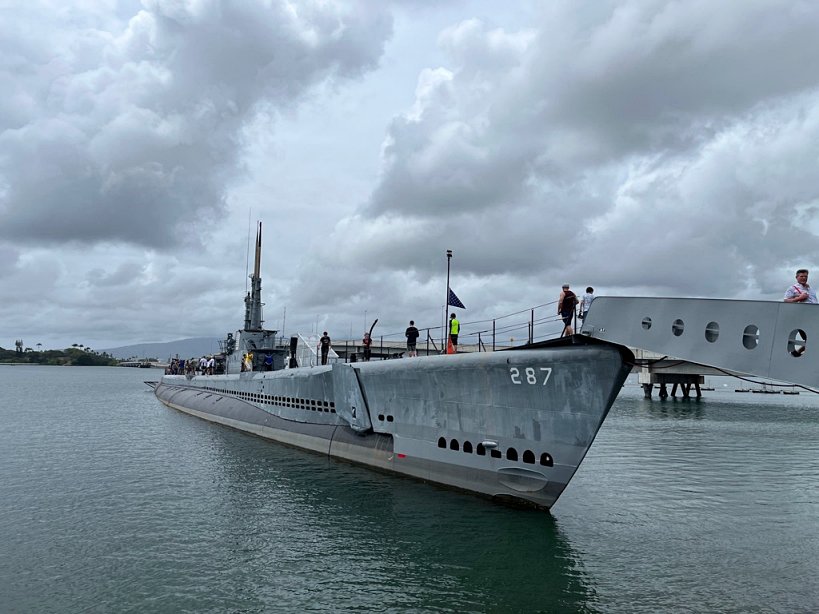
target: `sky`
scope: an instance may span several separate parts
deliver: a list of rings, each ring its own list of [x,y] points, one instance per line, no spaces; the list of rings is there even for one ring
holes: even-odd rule
[[[467,308],[458,312],[466,332],[487,326],[478,322],[535,307],[550,318],[563,282],[581,293],[590,284],[598,295],[674,296],[780,300],[797,267],[816,268],[819,258],[819,4],[812,1],[532,0],[303,0],[0,0],[0,347],[68,347],[75,343],[97,349],[223,334],[241,328],[254,223],[263,223],[262,282],[266,326],[290,334],[328,331],[334,339],[357,338],[378,317],[374,335],[402,334],[411,318],[421,329],[442,324],[449,250],[451,287]]]

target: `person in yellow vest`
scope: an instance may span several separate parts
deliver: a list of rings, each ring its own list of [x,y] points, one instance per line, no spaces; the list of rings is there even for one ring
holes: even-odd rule
[[[451,313],[450,318],[449,326],[450,332],[449,338],[454,352],[457,352],[458,336],[460,328],[460,324],[457,318],[455,313]]]

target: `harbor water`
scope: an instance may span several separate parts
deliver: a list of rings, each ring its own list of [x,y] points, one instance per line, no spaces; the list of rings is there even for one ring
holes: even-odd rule
[[[819,603],[819,396],[804,392],[797,396],[734,393],[736,381],[697,400],[645,400],[638,386],[625,386],[579,471],[551,513],[513,509],[473,496],[373,471],[271,443],[167,409],[141,381],[159,377],[158,370],[93,367],[5,366],[0,366],[0,609],[4,612],[740,612],[814,612]]]

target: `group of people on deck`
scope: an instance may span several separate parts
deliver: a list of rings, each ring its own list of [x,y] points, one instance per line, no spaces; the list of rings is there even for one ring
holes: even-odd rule
[[[557,314],[565,325],[561,336],[574,335],[573,322],[575,315],[583,322],[594,298],[594,289],[589,285],[582,297],[578,297],[570,288],[570,284],[563,284],[557,303]],[[166,374],[214,375],[215,363],[214,355],[200,357],[197,362],[196,358],[187,359],[174,358],[165,370]],[[788,287],[784,295],[784,302],[791,303],[819,304],[819,299],[815,290],[808,283],[809,271],[805,269],[796,270],[795,283]],[[448,353],[457,352],[460,323],[455,313],[451,313],[448,324]],[[411,319],[405,333],[408,357],[417,357],[417,341],[421,333]],[[327,364],[332,340],[325,330],[319,341],[317,349],[320,354],[322,366]],[[371,357],[372,338],[370,332],[365,332],[362,341],[364,361],[369,361]],[[255,371],[253,352],[242,354],[241,371]],[[260,370],[273,370],[273,355],[265,354]]]
[[[165,370],[165,374],[170,375],[214,375],[215,361],[213,355],[203,356],[198,360],[194,358],[187,359],[173,358],[168,366]]]
[[[243,353],[240,368],[241,373],[256,370],[269,371],[273,370],[273,355],[269,352],[265,352],[263,356],[261,366],[260,364],[258,369],[255,360],[254,353],[250,351]]]
[[[407,351],[408,357],[417,357],[417,340],[420,334],[413,320],[410,320],[409,325],[405,332],[405,336],[407,341]],[[331,339],[325,330],[319,341],[317,348],[320,353],[322,365],[326,365],[328,361],[328,357],[331,346]],[[370,332],[365,332],[362,339],[363,353],[363,361],[370,361],[371,357],[372,338]],[[452,314],[453,319],[455,314]]]
[[[581,321],[585,320],[587,314],[594,299],[594,288],[590,286],[586,287],[585,293],[580,298],[571,290],[570,284],[563,284],[557,303],[557,314],[564,324],[561,336],[568,336],[574,334],[573,323],[575,316]],[[808,283],[809,270],[800,268],[796,273],[796,283],[787,288],[784,299],[785,302],[800,302],[808,304],[819,304],[816,292]],[[448,325],[448,353],[457,352],[460,323],[455,313],[451,313]],[[408,357],[417,357],[417,340],[421,334],[411,319],[405,333]],[[320,339],[318,347],[321,357],[321,364],[326,366],[331,345],[331,340],[326,330]],[[369,361],[371,357],[372,338],[370,332],[365,332],[362,341],[364,361]]]
[[[573,335],[572,322],[576,312],[576,308],[579,304],[578,320],[584,320],[594,297],[594,289],[590,286],[586,288],[586,293],[580,298],[571,290],[569,284],[563,284],[557,303],[557,313],[564,323],[564,328],[561,336]],[[808,284],[809,270],[803,268],[796,271],[795,283],[787,288],[784,295],[784,302],[790,303],[819,304],[819,299],[815,290]]]
[[[584,320],[594,298],[594,290],[592,286],[587,287],[584,295],[579,299],[575,293],[570,290],[570,284],[567,283],[562,285],[562,289],[557,302],[557,314],[563,320],[564,326],[561,336],[569,336],[575,333],[571,324],[576,314],[580,321]],[[576,309],[579,304],[580,310],[576,313]]]

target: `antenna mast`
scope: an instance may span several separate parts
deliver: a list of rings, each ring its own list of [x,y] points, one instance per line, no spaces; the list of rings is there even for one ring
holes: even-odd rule
[[[262,231],[262,223],[258,221],[254,267],[253,274],[250,278],[251,282],[251,291],[246,295],[245,302],[246,306],[245,323],[245,330],[262,330],[262,321],[261,283],[260,270]]]

